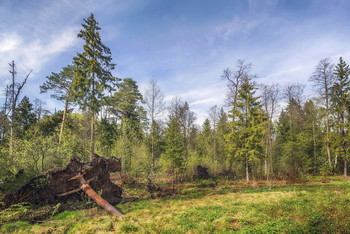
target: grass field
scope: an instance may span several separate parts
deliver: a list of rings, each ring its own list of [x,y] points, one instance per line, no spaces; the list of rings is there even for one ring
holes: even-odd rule
[[[339,177],[333,177],[327,178],[315,177],[298,184],[288,185],[284,182],[278,181],[273,183],[255,182],[250,183],[221,181],[220,182],[206,181],[182,184],[177,195],[164,198],[150,199],[146,192],[140,189],[125,189],[129,196],[139,196],[138,200],[117,205],[118,209],[126,215],[121,219],[117,219],[108,215],[105,211],[97,207],[88,209],[67,211],[56,214],[55,208],[46,219],[35,222],[19,221],[32,212],[39,212],[45,208],[33,208],[26,205],[0,211],[0,217],[1,227],[0,232],[35,233],[107,233],[122,232],[159,233],[211,233],[215,232],[224,233],[236,232],[241,233],[350,233],[350,181]]]

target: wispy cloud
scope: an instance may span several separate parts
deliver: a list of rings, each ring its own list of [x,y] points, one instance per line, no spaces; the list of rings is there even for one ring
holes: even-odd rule
[[[212,38],[210,40],[212,44],[215,39],[217,39],[229,40],[235,37],[239,37],[249,32],[257,27],[258,27],[262,20],[258,19],[246,19],[236,16],[231,20],[231,21],[223,23],[223,24],[216,26]]]
[[[20,36],[15,34],[0,41],[0,75],[2,83],[6,80],[6,75],[8,75],[8,68],[7,64],[12,60],[14,60],[18,66],[26,71],[26,72],[32,69],[36,72],[40,72],[42,67],[50,60],[56,56],[74,46],[76,42],[76,35],[77,29],[73,27],[55,33],[57,34],[52,35],[50,39],[42,40],[37,39],[30,41],[26,40]]]
[[[58,72],[63,66],[69,63],[77,51],[81,50],[81,45],[76,36],[83,18],[93,12],[100,23],[103,41],[112,51],[114,61],[117,65],[115,75],[122,77],[131,77],[139,81],[141,90],[150,78],[157,79],[168,99],[180,95],[197,113],[199,121],[205,118],[207,109],[213,105],[223,105],[226,94],[225,82],[219,79],[225,67],[234,68],[237,58],[253,63],[252,73],[259,75],[258,82],[283,84],[291,82],[299,82],[306,83],[318,61],[323,58],[330,57],[336,62],[341,55],[346,61],[350,61],[350,46],[347,39],[350,32],[348,11],[350,4],[346,1],[336,1],[331,3],[327,0],[289,1],[268,0],[228,1],[224,0],[217,4],[212,4],[212,1],[146,1],[142,0],[122,1],[107,0],[99,1],[90,0],[86,1],[59,0],[55,1],[13,1],[5,0],[0,2],[0,90],[9,78],[8,63],[14,59],[22,73],[35,69],[28,93],[35,96],[38,92],[38,86],[51,71]]]

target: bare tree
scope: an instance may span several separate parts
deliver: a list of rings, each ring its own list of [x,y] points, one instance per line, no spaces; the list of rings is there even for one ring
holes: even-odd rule
[[[217,124],[219,120],[219,114],[220,110],[217,105],[215,105],[211,107],[210,108],[208,112],[209,117],[210,121],[212,124],[212,126],[215,133],[217,125]]]
[[[148,87],[145,93],[144,99],[145,103],[145,108],[148,114],[148,115],[150,122],[151,145],[152,163],[152,168],[156,167],[155,166],[155,133],[156,123],[157,119],[160,115],[165,109],[164,95],[163,94],[160,88],[160,87],[156,81],[152,79],[149,83]]]
[[[10,69],[9,71],[11,75],[11,84],[10,84],[8,92],[9,96],[9,100],[8,104],[10,108],[9,109],[11,113],[10,116],[10,134],[9,151],[11,156],[13,155],[14,141],[14,128],[15,116],[17,104],[18,99],[23,88],[26,83],[28,78],[30,75],[32,71],[29,72],[25,78],[21,83],[17,83],[16,81],[16,77],[17,73],[16,66],[14,61],[13,60],[10,64],[9,62]]]
[[[146,108],[145,108],[148,113],[151,122],[155,120],[165,109],[164,95],[163,94],[157,82],[157,81],[152,79],[149,83],[148,87],[145,93],[144,98]]]
[[[7,130],[8,124],[8,111],[9,105],[8,107],[9,97],[9,86],[7,85],[5,89],[5,102],[2,111],[0,113],[0,120],[1,136],[0,140],[3,141],[5,138]]]
[[[331,88],[334,82],[334,76],[333,72],[334,68],[334,65],[330,59],[330,58],[323,59],[316,65],[315,70],[309,80],[313,82],[315,87],[317,91],[320,95],[324,103],[325,109],[325,113],[326,121],[325,125],[326,129],[326,146],[328,163],[329,167],[332,167],[332,163],[330,145],[330,108],[331,92]]]
[[[244,80],[247,79],[251,78],[256,77],[255,75],[251,75],[250,73],[252,65],[251,66],[251,63],[246,64],[244,60],[237,60],[236,65],[236,70],[234,71],[229,68],[224,69],[223,74],[220,78],[227,80],[228,82],[228,86],[229,92],[226,101],[229,106],[232,106],[233,111],[236,107],[238,92],[239,89]]]
[[[284,92],[284,96],[287,100],[290,108],[291,108],[291,112],[295,112],[296,107],[298,107],[300,108],[304,99],[303,94],[305,87],[305,85],[297,83],[295,84],[290,84],[285,87]],[[292,130],[292,117],[295,115],[291,114],[289,120],[290,127]]]
[[[265,138],[265,151],[266,155],[265,160],[265,174],[268,180],[270,176],[273,172],[272,145],[273,147],[273,121],[276,111],[279,99],[280,99],[280,86],[277,84],[274,84],[270,85],[262,85],[261,88],[261,98],[265,113],[267,114],[268,119],[267,130]]]
[[[50,114],[50,111],[46,109],[46,103],[41,100],[42,99],[35,98],[34,103],[34,113],[36,114],[36,118],[39,120],[44,116]]]
[[[303,97],[303,93],[306,85],[297,83],[295,84],[290,84],[285,87],[284,93],[284,97],[287,99],[288,103],[290,103],[294,102],[299,105],[301,106],[304,99]]]

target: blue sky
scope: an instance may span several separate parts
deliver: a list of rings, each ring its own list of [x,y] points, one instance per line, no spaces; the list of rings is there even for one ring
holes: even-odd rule
[[[253,64],[253,73],[258,75],[258,82],[283,84],[297,82],[306,83],[319,60],[329,56],[336,63],[341,55],[350,64],[350,1],[346,0],[288,0],[248,0],[244,1],[206,0],[177,0],[130,0],[126,1],[110,0],[95,1],[63,0],[48,1],[44,0],[0,0],[0,87],[2,91],[10,78],[8,63],[14,59],[18,67],[18,78],[22,79],[29,70],[34,70],[23,92],[32,99],[37,98],[42,99],[50,110],[63,107],[48,96],[39,94],[39,86],[51,72],[59,72],[63,66],[71,63],[74,55],[82,50],[82,41],[75,36],[80,30],[83,19],[93,12],[101,28],[102,41],[111,49],[114,61],[117,65],[114,74],[119,77],[132,77],[138,82],[142,92],[151,78],[157,79],[169,103],[172,97],[177,96],[189,102],[191,109],[197,112],[199,123],[205,118],[207,110],[214,105],[223,106],[226,92],[225,82],[219,78],[226,67],[234,68],[237,59],[242,59]]]

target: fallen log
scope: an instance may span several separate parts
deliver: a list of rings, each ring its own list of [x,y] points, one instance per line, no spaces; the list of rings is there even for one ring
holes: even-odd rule
[[[122,189],[117,185],[111,182],[109,173],[114,172],[121,171],[121,164],[120,159],[113,157],[106,159],[95,154],[94,158],[90,161],[85,163],[81,162],[79,157],[75,156],[72,157],[68,165],[64,168],[59,168],[48,171],[31,179],[16,192],[6,195],[4,201],[8,206],[16,203],[27,202],[38,205],[45,205],[50,204],[65,203],[68,201],[82,201],[85,193],[94,200],[101,206],[111,213],[111,212],[120,217],[122,214],[112,210],[113,206],[109,205],[119,203],[122,199]],[[96,193],[97,190],[101,195],[101,196]]]
[[[80,189],[82,190],[99,205],[111,214],[118,217],[122,217],[124,215],[114,207],[99,195],[92,189],[88,182],[88,181],[85,180],[83,175],[81,174],[80,174],[76,176],[70,179],[70,180],[74,180],[75,179],[79,180],[81,184]]]

